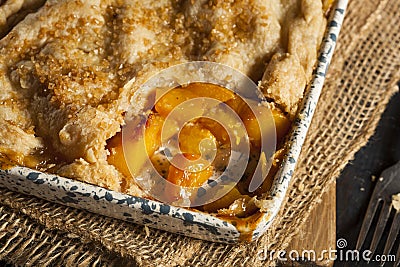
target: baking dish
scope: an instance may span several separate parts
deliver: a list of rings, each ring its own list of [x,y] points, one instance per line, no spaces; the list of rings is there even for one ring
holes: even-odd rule
[[[292,177],[293,171],[319,98],[325,77],[335,46],[337,37],[342,24],[347,2],[343,0],[339,0],[333,9],[321,47],[319,56],[312,80],[307,89],[288,140],[289,147],[285,158],[274,180],[272,189],[269,197],[263,201],[267,207],[265,212],[235,221],[219,218],[209,214],[189,209],[175,207],[155,201],[127,195],[66,178],[22,167],[15,167],[0,171],[0,185],[14,191],[36,196],[50,201],[90,211],[96,213],[164,230],[207,240],[230,243],[242,240],[254,240],[264,233],[270,225],[280,208]]]

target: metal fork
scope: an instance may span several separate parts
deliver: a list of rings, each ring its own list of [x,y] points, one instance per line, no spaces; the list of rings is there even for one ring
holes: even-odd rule
[[[381,202],[383,202],[382,207],[369,250],[374,253],[382,236],[384,230],[393,207],[392,200],[393,195],[400,193],[400,161],[382,172],[381,176],[378,180],[369,203],[358,238],[356,249],[360,250],[364,242],[379,204]],[[396,211],[384,249],[383,255],[388,255],[394,245],[400,229],[400,211]],[[398,266],[400,262],[400,245],[396,255],[396,261],[394,266]]]

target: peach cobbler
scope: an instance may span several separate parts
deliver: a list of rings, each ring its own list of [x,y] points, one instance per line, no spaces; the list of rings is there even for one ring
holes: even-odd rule
[[[134,179],[143,167],[143,160],[147,155],[162,177],[173,184],[189,187],[207,183],[224,161],[231,156],[228,150],[231,139],[224,128],[217,122],[204,118],[194,120],[184,126],[179,133],[180,157],[193,161],[199,159],[202,153],[200,144],[205,140],[218,150],[213,164],[203,169],[179,169],[169,163],[161,152],[161,128],[171,110],[184,101],[198,97],[214,98],[224,103],[236,112],[242,121],[250,141],[250,157],[243,178],[223,197],[198,209],[224,216],[246,217],[261,207],[256,198],[268,192],[286,148],[285,138],[293,121],[307,84],[310,80],[326,25],[326,16],[333,0],[240,0],[236,1],[204,0],[163,0],[159,1],[105,0],[49,0],[37,12],[28,15],[8,32],[0,41],[0,160],[2,169],[15,165],[24,166],[78,180],[135,196],[149,197]],[[253,113],[236,94],[219,85],[195,82],[175,87],[163,96],[151,111],[145,126],[145,148],[141,147],[134,142],[128,142],[135,155],[134,163],[129,168],[123,150],[121,133],[126,113],[140,101],[132,96],[143,83],[162,70],[174,65],[193,61],[209,61],[223,64],[240,71],[252,79],[264,95],[275,122],[277,148],[267,177],[257,190],[250,192],[248,177],[260,160],[266,160],[260,150],[260,129]],[[5,3],[0,9],[5,15],[13,11]],[[170,198],[179,197],[171,193]]]

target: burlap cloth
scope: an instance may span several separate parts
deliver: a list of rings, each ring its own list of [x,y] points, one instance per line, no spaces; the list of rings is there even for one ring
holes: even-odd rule
[[[322,95],[298,163],[286,202],[272,226],[265,235],[256,242],[249,244],[229,245],[206,242],[172,234],[62,206],[0,188],[0,258],[17,265],[32,266],[76,265],[83,266],[171,266],[175,265],[194,266],[237,266],[241,265],[256,266],[270,266],[275,263],[271,261],[261,261],[256,257],[260,248],[271,250],[284,249],[321,198],[325,188],[339,176],[340,172],[357,151],[364,145],[372,134],[386,105],[393,93],[397,91],[396,83],[400,78],[400,15],[400,0],[380,0],[358,1],[352,0],[349,5],[345,21]]]

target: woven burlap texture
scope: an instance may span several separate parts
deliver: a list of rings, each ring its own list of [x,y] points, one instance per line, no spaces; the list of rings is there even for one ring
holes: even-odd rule
[[[373,133],[381,115],[391,96],[398,90],[396,83],[400,78],[400,33],[398,32],[400,4],[399,0],[350,1],[347,14],[327,80],[296,168],[293,180],[288,192],[285,204],[268,232],[256,242],[249,244],[228,245],[208,242],[176,235],[54,204],[39,199],[0,189],[0,257],[17,265],[32,266],[60,265],[101,266],[172,266],[176,265],[191,266],[272,266],[274,261],[262,261],[256,257],[259,249],[277,250],[286,248],[291,239],[314,207],[320,200],[325,188],[339,176],[340,172],[348,162]]]

